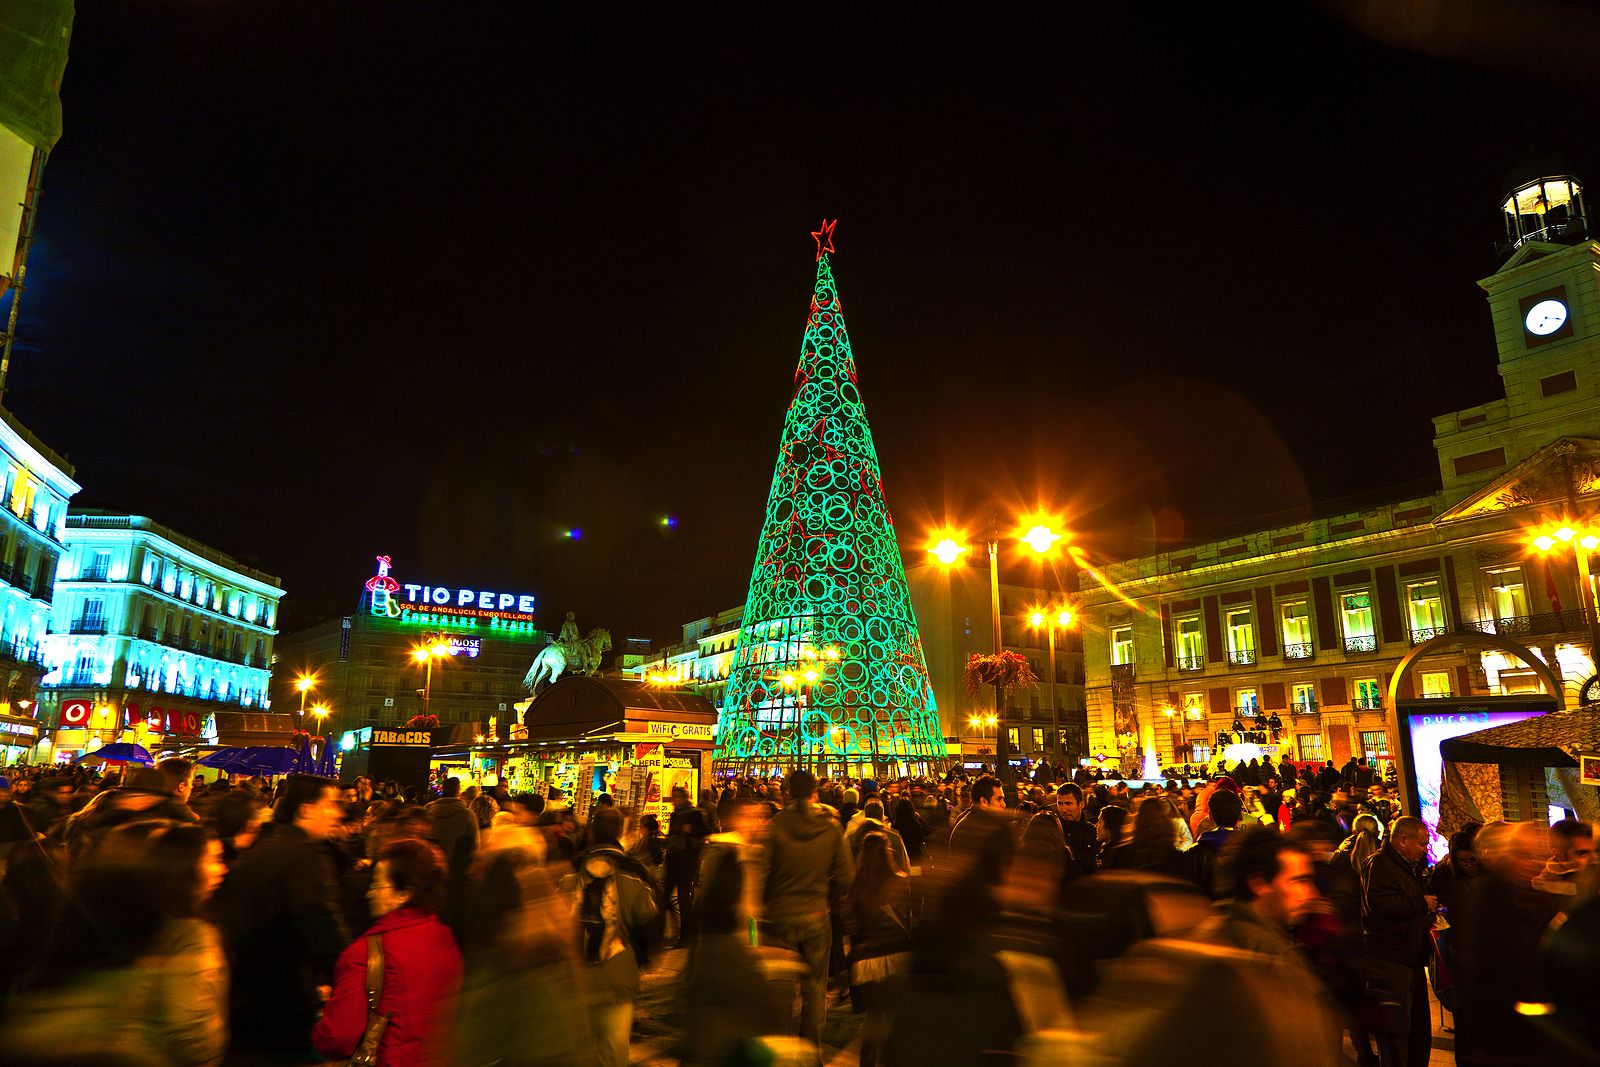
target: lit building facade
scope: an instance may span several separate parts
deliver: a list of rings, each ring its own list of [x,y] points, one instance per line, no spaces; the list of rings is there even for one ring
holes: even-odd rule
[[[377,571],[361,590],[356,611],[284,635],[278,645],[273,695],[279,709],[298,716],[303,701],[311,731],[334,734],[370,726],[394,726],[424,712],[424,690],[428,712],[438,717],[442,726],[478,723],[487,731],[491,720],[502,729],[518,720],[517,703],[529,699],[522,681],[536,655],[550,642],[547,632],[535,623],[536,600],[533,594],[410,582],[406,574],[391,574],[389,557],[378,557]],[[418,648],[434,648],[443,653],[427,663],[413,657]],[[321,722],[310,712],[313,708],[327,709]],[[302,691],[297,684],[302,678],[312,683]]]
[[[38,690],[46,669],[45,649],[51,618],[58,562],[62,555],[69,500],[79,491],[72,466],[40,442],[7,411],[0,409],[0,454],[6,466],[0,520],[0,593],[5,603],[0,615],[0,677],[5,685],[0,690],[0,746],[6,763],[21,759],[34,748],[42,736],[38,718]]]
[[[1396,742],[1389,683],[1403,656],[1426,640],[1458,633],[1496,634],[1527,646],[1562,678],[1569,707],[1595,672],[1591,557],[1600,535],[1600,245],[1589,239],[1579,183],[1565,175],[1521,182],[1505,200],[1509,257],[1481,284],[1488,296],[1506,397],[1433,419],[1441,488],[1427,495],[1123,561],[1103,568],[1107,587],[1083,592],[1090,746],[1109,763],[1135,768],[1148,745],[1164,764],[1213,761],[1220,734],[1237,741],[1238,727],[1253,728],[1258,710],[1271,726],[1270,753],[1296,760],[1382,759]],[[1422,658],[1402,684],[1401,699],[1538,692],[1534,673],[1501,652],[1441,649]]]
[[[41,701],[54,727],[54,758],[62,759],[120,738],[172,749],[190,746],[244,729],[243,714],[266,714],[278,605],[283,593],[277,579],[143,516],[97,511],[69,513],[64,528],[65,547],[57,565]]]

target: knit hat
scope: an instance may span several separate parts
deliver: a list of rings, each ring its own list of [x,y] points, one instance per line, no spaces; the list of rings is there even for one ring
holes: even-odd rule
[[[844,802],[855,804],[859,804],[859,792],[854,788],[849,788],[844,791],[843,798]]]
[[[1214,783],[1217,789],[1222,789],[1238,794],[1240,791],[1238,785],[1231,776],[1224,775],[1216,779]]]
[[[869,779],[863,781],[861,787],[861,793],[863,797],[871,796],[877,793],[879,788],[878,784],[875,779]]]

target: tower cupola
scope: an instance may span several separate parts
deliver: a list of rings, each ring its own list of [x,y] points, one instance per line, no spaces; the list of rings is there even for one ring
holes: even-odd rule
[[[1526,161],[1508,176],[1506,186],[1509,190],[1501,203],[1506,236],[1503,252],[1509,254],[1528,241],[1570,244],[1586,239],[1591,231],[1584,204],[1581,184],[1558,157],[1544,157]]]

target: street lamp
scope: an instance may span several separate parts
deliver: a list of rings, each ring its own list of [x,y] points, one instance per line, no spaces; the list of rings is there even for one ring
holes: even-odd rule
[[[314,705],[309,709],[311,714],[317,718],[318,722],[318,732],[322,734],[323,730],[325,717],[329,714],[329,708],[323,704],[319,703]]]
[[[1036,629],[1046,627],[1048,638],[1048,662],[1049,682],[1048,693],[1051,709],[1052,732],[1051,755],[1054,762],[1060,764],[1060,735],[1059,712],[1056,700],[1055,687],[1057,674],[1055,636],[1057,627],[1066,629],[1075,623],[1075,617],[1070,609],[1063,608],[1053,614],[1040,609],[1033,610],[1029,617],[1030,626]]]
[[[968,725],[979,732],[980,741],[984,736],[983,732],[984,728],[993,729],[997,728],[998,718],[993,714],[975,714],[968,717]]]
[[[992,516],[987,544],[989,565],[992,633],[994,655],[999,656],[1003,649],[998,572],[1000,540],[998,518]],[[1004,720],[1004,704],[1001,687],[997,685],[995,694],[997,727],[995,748],[998,775],[1010,803],[1015,798],[1015,778],[1009,757],[1009,743]],[[1017,536],[1018,543],[1025,545],[1040,557],[1048,555],[1062,538],[1044,520],[1026,519],[1022,525],[1028,528]],[[952,533],[945,532],[932,539],[931,553],[944,567],[952,566],[967,549]]]
[[[431,675],[434,660],[443,658],[449,655],[449,646],[441,640],[430,644],[415,647],[412,651],[414,661],[425,666],[425,682],[423,690],[423,715],[430,714],[431,698]]]
[[[306,701],[307,693],[315,686],[316,678],[314,674],[302,674],[296,679],[295,686],[300,695],[299,718],[303,728],[306,711]]]
[[[1590,658],[1596,669],[1600,672],[1600,604],[1596,603],[1594,586],[1588,557],[1600,546],[1600,528],[1564,518],[1530,530],[1530,544],[1537,551],[1544,554],[1570,547],[1577,572],[1581,610],[1590,636]]]

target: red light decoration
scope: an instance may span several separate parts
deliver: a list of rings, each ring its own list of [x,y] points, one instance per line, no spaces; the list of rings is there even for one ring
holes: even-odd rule
[[[817,245],[816,259],[820,261],[823,254],[836,252],[833,242],[833,235],[838,220],[826,220],[822,221],[820,230],[810,232]]]

